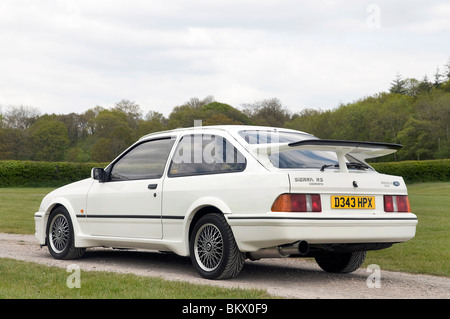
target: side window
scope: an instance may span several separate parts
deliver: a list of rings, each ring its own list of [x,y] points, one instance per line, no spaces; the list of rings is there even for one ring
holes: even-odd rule
[[[168,175],[170,177],[209,174],[226,173],[242,171],[246,168],[246,159],[232,144],[223,137],[219,136],[204,134],[196,134],[192,135],[187,135],[182,138],[178,145],[171,162]]]
[[[153,179],[162,177],[169,153],[175,140],[169,138],[167,139],[162,139],[145,142],[136,146],[126,154],[113,166],[110,177],[110,181],[138,180],[139,179]]]

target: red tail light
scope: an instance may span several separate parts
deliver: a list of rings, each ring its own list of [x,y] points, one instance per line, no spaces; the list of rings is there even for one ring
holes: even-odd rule
[[[282,194],[276,199],[272,206],[272,211],[275,212],[321,212],[321,202],[320,195],[316,194]]]
[[[394,196],[386,195],[384,197],[384,208],[385,212],[394,212],[393,197]]]
[[[404,195],[385,195],[384,198],[384,208],[385,212],[411,212],[409,200],[408,196]]]

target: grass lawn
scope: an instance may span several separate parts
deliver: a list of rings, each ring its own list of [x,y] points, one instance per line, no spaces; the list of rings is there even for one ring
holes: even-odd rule
[[[49,267],[0,257],[0,299],[37,298],[41,299],[62,298],[74,299],[93,298],[97,299],[112,298],[180,299],[261,299],[272,298],[265,290],[249,289],[231,289],[202,285],[198,285],[182,282],[167,281],[159,278],[140,277],[133,275],[127,275],[108,272],[82,272],[82,289],[69,289],[66,284],[68,274],[66,270],[54,267]],[[0,188],[0,232],[20,234],[34,234],[34,213],[38,211],[41,202],[44,196],[53,189],[47,188]]]
[[[67,283],[70,274],[63,268],[51,267],[9,259],[0,259],[0,272],[1,276],[0,293],[0,299],[19,299],[23,298],[38,299],[51,299],[55,298],[62,299],[148,299],[268,299],[272,297],[264,290],[250,289],[222,288],[204,285],[199,285],[175,281],[167,281],[160,278],[144,277],[128,274],[118,274],[110,272],[90,271],[83,271],[80,277],[80,288],[68,288]],[[69,279],[69,283],[73,284],[75,280]]]
[[[0,188],[0,232],[20,234],[34,234],[34,213],[38,211],[41,201],[46,194],[53,190],[52,188]]]
[[[246,298],[250,299],[271,298],[266,292],[255,290],[225,289],[205,286],[198,286],[186,283],[170,282],[155,278],[142,278],[137,276],[95,272],[83,272],[83,289],[68,289],[65,283],[67,272],[63,269],[53,268],[7,259],[0,259],[0,272],[2,279],[0,290],[0,298],[149,298]],[[415,238],[405,243],[395,245],[389,249],[369,252],[363,267],[373,264],[379,265],[382,270],[390,270],[446,276],[450,276],[450,182],[413,184],[408,186],[410,202],[413,212],[418,216],[419,222]],[[0,188],[0,232],[26,234],[34,234],[34,213],[38,210],[41,200],[52,189],[44,188]]]
[[[392,270],[437,275],[450,276],[450,183],[446,182],[439,182],[435,183],[421,183],[408,185],[408,191],[412,211],[418,216],[418,224],[415,238],[407,242],[395,245],[388,249],[369,252],[364,266],[371,264],[378,264],[382,270]]]

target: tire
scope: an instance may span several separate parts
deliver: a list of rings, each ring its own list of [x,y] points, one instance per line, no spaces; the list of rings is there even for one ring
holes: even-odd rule
[[[76,259],[82,257],[85,252],[85,248],[76,248],[74,244],[74,234],[73,227],[70,216],[66,209],[63,207],[57,207],[51,214],[48,221],[47,230],[48,249],[51,255],[56,259]]]
[[[328,253],[315,257],[315,259],[318,264],[324,271],[334,273],[349,273],[355,271],[361,267],[365,259],[366,255],[366,251],[356,251],[358,252],[344,253]]]
[[[230,227],[226,221],[225,217],[219,213],[210,213],[200,218],[194,227],[190,237],[189,247],[190,249],[190,256],[193,264],[198,273],[204,278],[209,279],[228,279],[237,276],[243,267],[245,259],[245,254],[241,252],[238,248]]]

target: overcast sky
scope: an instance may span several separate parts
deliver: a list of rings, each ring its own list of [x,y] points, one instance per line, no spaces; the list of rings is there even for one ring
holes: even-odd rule
[[[66,114],[72,112],[80,113],[98,105],[109,108],[122,99],[137,102],[145,113],[151,110],[168,115],[172,109],[194,97],[203,98],[211,94],[218,101],[242,109],[242,104],[275,97],[293,113],[306,108],[330,109],[388,89],[396,73],[421,80],[425,74],[432,80],[438,66],[442,72],[450,57],[450,1],[446,0],[379,0],[306,1],[292,0],[130,0],[125,1],[73,0],[0,0],[0,106],[21,105],[36,107],[43,113]]]

